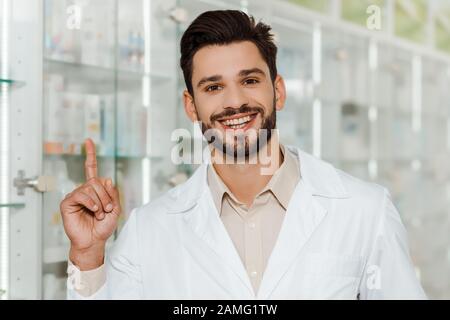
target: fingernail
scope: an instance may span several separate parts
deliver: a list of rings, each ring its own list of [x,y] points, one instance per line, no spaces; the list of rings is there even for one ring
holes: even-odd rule
[[[112,183],[111,179],[107,179],[107,183],[106,181],[108,187],[111,187]]]
[[[100,213],[98,216],[99,220],[103,220],[105,216],[105,214],[104,213]]]
[[[98,206],[96,205],[94,205],[93,208],[94,211],[97,211],[98,210]]]
[[[109,211],[108,212],[112,210],[113,208],[112,204],[108,204],[105,209],[107,210],[105,211]]]

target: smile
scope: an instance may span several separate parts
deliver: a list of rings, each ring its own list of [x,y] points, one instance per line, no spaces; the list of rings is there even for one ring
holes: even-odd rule
[[[237,115],[230,118],[218,120],[222,125],[225,129],[245,129],[251,126],[251,125],[254,121],[255,118],[256,120],[257,113],[252,113],[254,114],[241,115]]]

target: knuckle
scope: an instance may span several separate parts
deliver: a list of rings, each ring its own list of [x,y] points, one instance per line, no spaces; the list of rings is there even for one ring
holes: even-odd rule
[[[85,193],[84,194],[85,199],[88,199],[95,200],[95,195],[93,193],[87,192]]]
[[[85,186],[81,191],[80,189],[80,193],[83,193],[89,195],[91,192],[91,187],[89,186]]]
[[[104,205],[108,205],[110,202],[110,201],[109,197],[105,195],[106,196],[102,196],[101,199],[101,200]]]
[[[73,200],[74,201],[78,202],[82,199],[82,195],[84,195],[80,192],[76,192],[73,196],[72,198]]]
[[[88,193],[88,194],[94,192],[95,192],[95,190],[93,186],[94,185],[89,184],[85,186],[84,191]]]
[[[101,191],[103,189],[103,185],[100,180],[100,179],[95,177],[91,179],[91,186],[94,187],[95,190]]]
[[[96,178],[94,177],[92,177],[88,179],[86,183],[88,185],[94,185],[96,182]]]
[[[85,192],[80,192],[78,195],[78,199],[84,199],[82,200],[88,199],[90,198],[89,194]]]
[[[110,198],[106,190],[103,186],[99,186],[98,189],[99,195],[102,197],[100,198],[108,199]]]
[[[95,158],[87,158],[85,161],[85,166],[88,167],[96,167],[97,162]]]

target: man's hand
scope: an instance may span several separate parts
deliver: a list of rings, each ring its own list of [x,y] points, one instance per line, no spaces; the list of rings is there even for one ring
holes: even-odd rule
[[[113,185],[111,179],[99,178],[97,172],[97,163],[95,146],[91,139],[87,139],[85,143],[86,149],[85,173],[86,177],[86,182],[82,185],[67,195],[60,205],[61,212],[65,231],[71,242],[69,258],[81,270],[88,270],[97,268],[103,264],[105,244],[116,228],[121,209],[118,191]]]

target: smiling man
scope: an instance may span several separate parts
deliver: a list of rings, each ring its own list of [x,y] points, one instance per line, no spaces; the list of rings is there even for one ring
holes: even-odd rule
[[[199,122],[208,144],[206,152],[209,156],[188,181],[132,212],[112,250],[105,255],[105,243],[116,228],[117,218],[121,211],[118,192],[109,179],[98,178],[94,144],[86,140],[86,183],[68,195],[60,205],[66,232],[71,241],[68,287],[68,298],[159,299],[372,299],[425,298],[424,293],[418,281],[408,252],[407,235],[387,190],[381,186],[359,180],[308,154],[295,147],[280,145],[276,127],[276,115],[284,106],[286,94],[283,78],[277,73],[276,62],[277,49],[268,25],[256,22],[242,11],[208,11],[197,17],[184,33],[181,42],[181,65],[186,85],[183,97],[186,114],[194,122]]]

